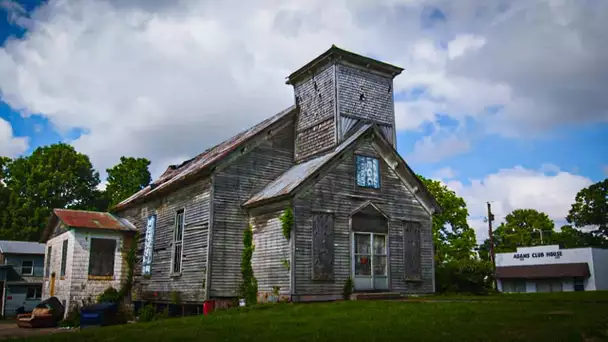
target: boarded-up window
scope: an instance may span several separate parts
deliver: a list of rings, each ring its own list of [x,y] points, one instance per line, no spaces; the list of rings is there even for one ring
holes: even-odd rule
[[[356,182],[359,187],[364,187],[378,189],[380,188],[380,175],[379,162],[377,158],[370,157],[361,155],[356,155]]]
[[[404,258],[405,268],[405,280],[421,280],[421,260],[420,253],[421,255],[420,242],[420,222],[405,222],[404,231],[404,248],[405,254]]]
[[[92,238],[91,240],[89,264],[89,275],[94,276],[114,276],[114,268],[116,245],[116,240],[110,239],[104,239]]]
[[[48,277],[50,276],[50,267],[52,255],[52,247],[50,246],[48,246],[47,251],[47,255],[45,261],[45,276]]]
[[[66,272],[67,257],[68,249],[68,240],[64,240],[62,244],[61,266],[60,271],[60,276],[65,276]]]
[[[151,274],[151,268],[153,251],[155,231],[156,215],[152,215],[148,217],[146,230],[145,237],[143,257],[142,264],[142,275],[146,276]]]
[[[184,210],[177,210],[176,219],[174,233],[173,248],[173,252],[172,273],[180,273],[182,270],[183,241],[184,225]]]
[[[312,280],[333,280],[334,276],[334,228],[333,215],[326,213],[318,213],[313,215],[312,226],[313,259]]]

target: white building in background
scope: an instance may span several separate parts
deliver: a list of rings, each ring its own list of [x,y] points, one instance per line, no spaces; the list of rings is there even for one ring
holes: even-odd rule
[[[502,292],[546,292],[579,291],[608,290],[608,249],[589,248],[560,249],[558,245],[549,245],[545,246],[539,246],[518,248],[515,253],[496,253],[496,274],[498,290]]]

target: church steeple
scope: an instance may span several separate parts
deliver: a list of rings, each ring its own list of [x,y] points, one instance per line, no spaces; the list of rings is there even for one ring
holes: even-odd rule
[[[359,122],[373,122],[378,124],[387,139],[395,146],[395,121],[393,97],[393,78],[401,73],[403,69],[374,59],[349,52],[332,45],[330,49],[288,76],[286,83],[293,85],[296,103],[300,109],[296,123],[295,160],[300,161],[332,149],[349,135],[351,129]]]

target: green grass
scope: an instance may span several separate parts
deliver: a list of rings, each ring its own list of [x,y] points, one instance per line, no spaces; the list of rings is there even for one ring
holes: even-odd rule
[[[481,300],[474,302],[457,302],[356,301],[308,304],[283,304],[257,307],[250,309],[233,309],[206,316],[167,319],[162,321],[101,328],[30,338],[26,341],[266,341],[411,341],[576,341],[595,341],[608,340],[608,293],[588,293],[551,294],[469,297],[441,296],[441,299]],[[440,295],[428,299],[439,299]]]

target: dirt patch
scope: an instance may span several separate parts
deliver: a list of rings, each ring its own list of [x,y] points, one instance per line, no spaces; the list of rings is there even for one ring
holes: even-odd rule
[[[4,339],[13,338],[33,336],[50,334],[60,332],[67,331],[56,328],[47,328],[33,329],[19,328],[16,323],[12,322],[3,322],[0,326],[0,339]]]

